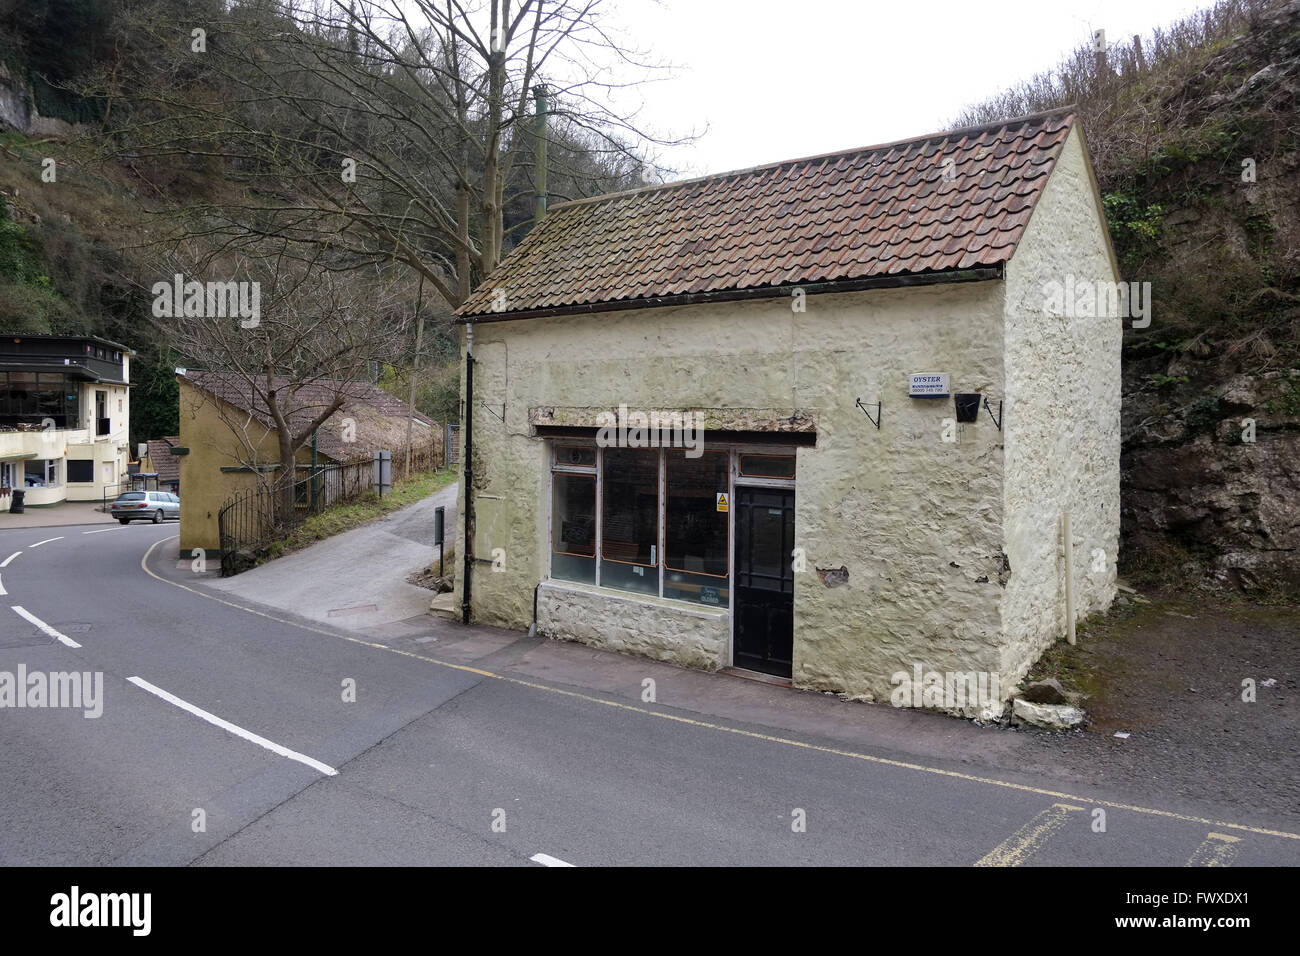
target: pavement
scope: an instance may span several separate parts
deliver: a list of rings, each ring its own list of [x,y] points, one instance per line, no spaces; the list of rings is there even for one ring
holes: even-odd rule
[[[434,512],[439,506],[446,508],[444,530],[448,543],[455,533],[457,484],[452,485],[417,503],[364,526],[334,536],[230,578],[211,580],[207,586],[243,599],[275,607],[314,621],[364,628],[424,615],[435,592],[406,582],[410,573],[429,567],[438,555],[434,540]]]
[[[372,595],[379,546],[419,537],[426,510],[417,507],[359,539],[366,555],[341,566],[327,541],[301,553],[297,570],[327,578],[261,594],[318,616],[257,601],[175,556],[176,526],[70,527],[55,535],[22,529],[0,530],[0,672],[82,672],[103,677],[102,715],[87,718],[85,707],[0,708],[0,864],[83,865],[647,865],[1300,865],[1300,810],[1287,814],[1160,793],[1159,781],[1074,779],[1031,745],[1037,735],[991,731],[935,714],[866,705],[480,626],[465,627],[425,615],[387,621],[318,614]]]
[[[22,515],[9,513],[7,503],[0,513],[0,530],[20,528],[58,527],[91,524],[115,523],[116,519],[99,510],[102,505],[101,501],[65,502],[55,505],[36,507],[27,507]]]

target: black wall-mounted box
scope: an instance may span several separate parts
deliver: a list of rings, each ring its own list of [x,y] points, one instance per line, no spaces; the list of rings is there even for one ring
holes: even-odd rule
[[[978,419],[981,397],[979,393],[956,393],[954,397],[957,422],[974,422]]]

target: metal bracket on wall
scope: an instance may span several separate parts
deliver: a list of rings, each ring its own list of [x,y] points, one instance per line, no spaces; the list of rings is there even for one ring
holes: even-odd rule
[[[501,410],[500,414],[496,413],[494,406],[482,401],[480,405],[500,421],[504,423],[504,414],[505,406],[503,402],[500,406]]]
[[[882,402],[875,403],[874,406],[876,413],[874,418],[869,410],[869,406],[863,404],[859,397],[855,403],[857,407],[860,407],[876,427],[880,429],[882,414]]]
[[[1003,402],[1000,400],[998,404],[998,409],[996,418],[986,396],[983,400],[983,406],[988,412],[991,418],[994,422],[998,430],[1001,432],[1003,412]]]

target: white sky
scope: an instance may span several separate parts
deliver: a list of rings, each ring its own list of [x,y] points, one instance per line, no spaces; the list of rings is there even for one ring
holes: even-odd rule
[[[677,67],[675,78],[642,86],[638,94],[645,103],[640,122],[661,134],[708,130],[696,144],[664,151],[661,162],[678,169],[680,178],[901,139],[947,128],[962,108],[1055,65],[1076,46],[1091,42],[1093,29],[1104,29],[1110,42],[1142,34],[1209,5],[1209,0],[769,0],[619,0],[606,8],[608,20],[634,45]]]

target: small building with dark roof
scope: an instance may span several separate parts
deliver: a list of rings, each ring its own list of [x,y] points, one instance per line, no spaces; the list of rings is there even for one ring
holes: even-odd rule
[[[1113,599],[1119,528],[1120,354],[1124,310],[1133,306],[1119,276],[1082,130],[1072,111],[1062,111],[557,205],[457,312],[472,388],[461,405],[472,418],[471,480],[462,482],[458,518],[471,578],[457,574],[456,602],[474,621],[519,628],[695,667],[770,674],[800,687],[986,715],[997,710],[1044,649]],[[957,702],[943,687],[982,680]]]
[[[243,375],[227,372],[178,370],[180,425],[178,448],[181,509],[180,552],[187,555],[197,548],[219,554],[218,512],[232,497],[258,486],[260,478],[278,472],[281,463],[274,420],[261,395]],[[406,448],[408,423],[413,447],[441,446],[441,430],[427,416],[411,410],[407,403],[369,382],[320,379],[307,383],[276,379],[273,386],[280,392],[292,387],[295,393],[288,421],[295,431],[307,426],[341,397],[342,404],[316,431],[317,462],[328,465],[362,465],[350,470],[353,483],[366,477],[374,450],[392,450],[395,468],[400,467],[398,450]],[[311,443],[297,450],[299,493],[304,495],[312,458]],[[326,483],[345,480],[339,470],[325,476]],[[330,501],[336,493],[327,486],[322,491]],[[161,479],[161,459],[155,459]]]

